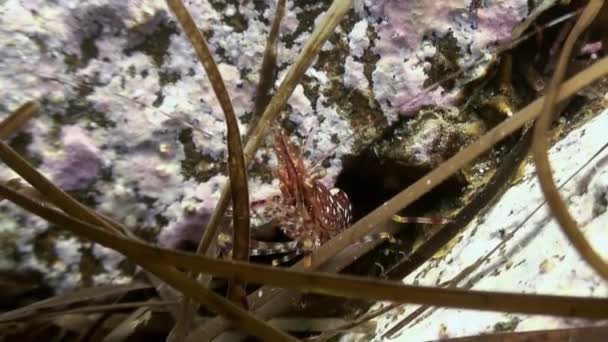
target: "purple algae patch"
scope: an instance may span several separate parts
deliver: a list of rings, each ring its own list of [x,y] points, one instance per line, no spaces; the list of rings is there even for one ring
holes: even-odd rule
[[[101,165],[100,152],[98,148],[85,130],[77,126],[67,126],[62,128],[61,137],[61,141],[63,149],[59,155],[50,159],[46,163],[46,168],[51,172],[53,180],[60,188],[67,191],[82,190],[91,185],[96,179],[99,173]]]

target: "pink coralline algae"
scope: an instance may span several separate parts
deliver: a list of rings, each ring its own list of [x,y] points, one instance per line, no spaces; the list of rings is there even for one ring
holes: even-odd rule
[[[379,39],[376,45],[377,50],[386,52],[391,51],[395,53],[406,50],[417,50],[420,46],[424,34],[431,31],[445,32],[452,27],[451,18],[450,14],[458,10],[466,9],[468,1],[458,0],[446,2],[438,1],[416,0],[403,1],[399,0],[375,1],[369,8],[372,17],[384,18],[385,19],[375,26]]]
[[[93,183],[98,176],[101,167],[100,152],[98,148],[85,130],[76,126],[67,126],[62,128],[61,138],[61,142],[63,146],[62,152],[55,158],[49,158],[46,162],[46,169],[50,170],[54,182],[61,188],[68,191],[85,189]]]
[[[189,244],[195,246],[202,236],[210,217],[210,213],[204,209],[194,213],[190,213],[185,215],[176,222],[162,230],[158,238],[159,245],[166,248],[179,248]]]
[[[380,56],[373,74],[373,90],[375,98],[380,104],[385,113],[394,114],[411,113],[424,105],[443,105],[451,103],[459,93],[459,87],[448,90],[440,87],[430,92],[422,91],[429,82],[427,72],[430,67],[429,60],[438,53],[438,42],[445,37],[450,36],[457,41],[458,47],[454,52],[459,58],[453,62],[463,68],[481,56],[492,54],[495,44],[507,41],[511,38],[511,31],[528,13],[528,2],[523,0],[504,1],[496,0],[485,1],[474,7],[470,0],[438,1],[416,0],[389,0],[373,1],[365,0],[360,8],[369,14],[365,19],[376,33],[377,37],[373,43],[372,52]]]

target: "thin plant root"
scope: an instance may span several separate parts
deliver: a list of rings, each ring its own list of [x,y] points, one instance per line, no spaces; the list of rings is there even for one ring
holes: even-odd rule
[[[549,84],[541,112],[536,122],[533,145],[533,152],[540,184],[548,204],[565,234],[589,265],[600,274],[603,278],[608,280],[608,265],[593,249],[584,236],[573,217],[569,213],[566,205],[560,196],[553,177],[547,153],[548,147],[547,134],[552,118],[553,109],[558,101],[558,89],[563,80],[571,53],[575,43],[580,35],[593,21],[603,4],[604,0],[591,0],[587,5],[565,41],[556,70]]]

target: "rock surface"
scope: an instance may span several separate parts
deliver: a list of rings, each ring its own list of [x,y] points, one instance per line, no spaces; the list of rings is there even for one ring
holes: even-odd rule
[[[606,297],[608,290],[606,282],[583,261],[552,218],[539,186],[534,166],[529,161],[518,183],[507,191],[487,213],[477,218],[457,237],[448,252],[442,251],[404,279],[404,283],[432,286],[448,281],[481,258],[488,256],[486,260],[459,283],[459,287],[471,286],[475,290],[480,290],[592,297]],[[572,214],[595,250],[606,260],[608,256],[608,243],[605,228],[607,223],[608,145],[604,134],[608,129],[608,109],[571,133],[550,149],[549,155],[556,182]],[[523,331],[564,328],[606,323],[599,321],[591,321],[554,317],[440,308],[428,310],[406,325],[391,332],[403,319],[417,309],[417,305],[404,305],[376,319],[377,327],[373,340],[379,341],[390,336],[392,341],[419,341],[505,331]],[[343,337],[343,341],[358,340],[361,336],[352,335]],[[360,340],[368,341],[371,337],[367,336]],[[488,255],[497,246],[497,251]]]
[[[10,143],[64,189],[74,191],[85,203],[136,230],[141,235],[170,246],[184,226],[190,235],[193,217],[204,218],[214,206],[225,178],[226,144],[223,116],[207,79],[190,46],[163,1],[129,1],[107,0],[73,1],[7,0],[0,3],[0,120],[26,100],[37,99],[43,103],[43,112],[13,138]],[[325,165],[327,185],[332,185],[341,168],[341,156],[350,152],[353,145],[352,135],[370,125],[381,126],[424,105],[447,105],[459,95],[459,84],[425,93],[421,89],[444,74],[492,52],[495,43],[508,39],[512,28],[527,14],[529,1],[486,1],[478,7],[469,1],[433,2],[422,0],[354,1],[354,7],[291,96],[285,115],[301,141],[314,130],[309,148],[312,161],[335,149]],[[45,223],[4,203],[0,204],[0,238],[13,252],[1,256],[2,267],[41,271],[49,285],[61,291],[76,287],[128,281],[133,272],[113,253],[50,228]],[[212,48],[244,133],[250,120],[259,68],[276,1],[188,1],[188,7]],[[331,2],[288,1],[279,47],[279,82]],[[263,198],[276,189],[276,180],[270,181],[268,171],[253,169],[250,178],[251,199]],[[276,166],[276,157],[268,149],[260,151],[258,158]],[[0,165],[0,179],[16,177],[9,169]],[[190,130],[184,121],[204,131]]]

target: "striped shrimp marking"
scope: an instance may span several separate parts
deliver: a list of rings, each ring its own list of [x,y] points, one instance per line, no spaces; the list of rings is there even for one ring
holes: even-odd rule
[[[350,201],[346,193],[337,188],[328,189],[321,181],[321,173],[315,164],[305,165],[301,149],[296,149],[283,131],[273,131],[274,149],[278,159],[278,166],[274,173],[279,180],[279,194],[269,199],[252,202],[251,206],[254,214],[266,221],[275,223],[279,228],[291,241],[285,243],[279,242],[275,243],[271,242],[252,241],[250,245],[250,256],[256,256],[289,253],[286,257],[290,259],[298,255],[312,251],[344,230],[352,223],[352,210]],[[220,247],[229,249],[231,242],[230,235],[222,233],[218,240]]]

